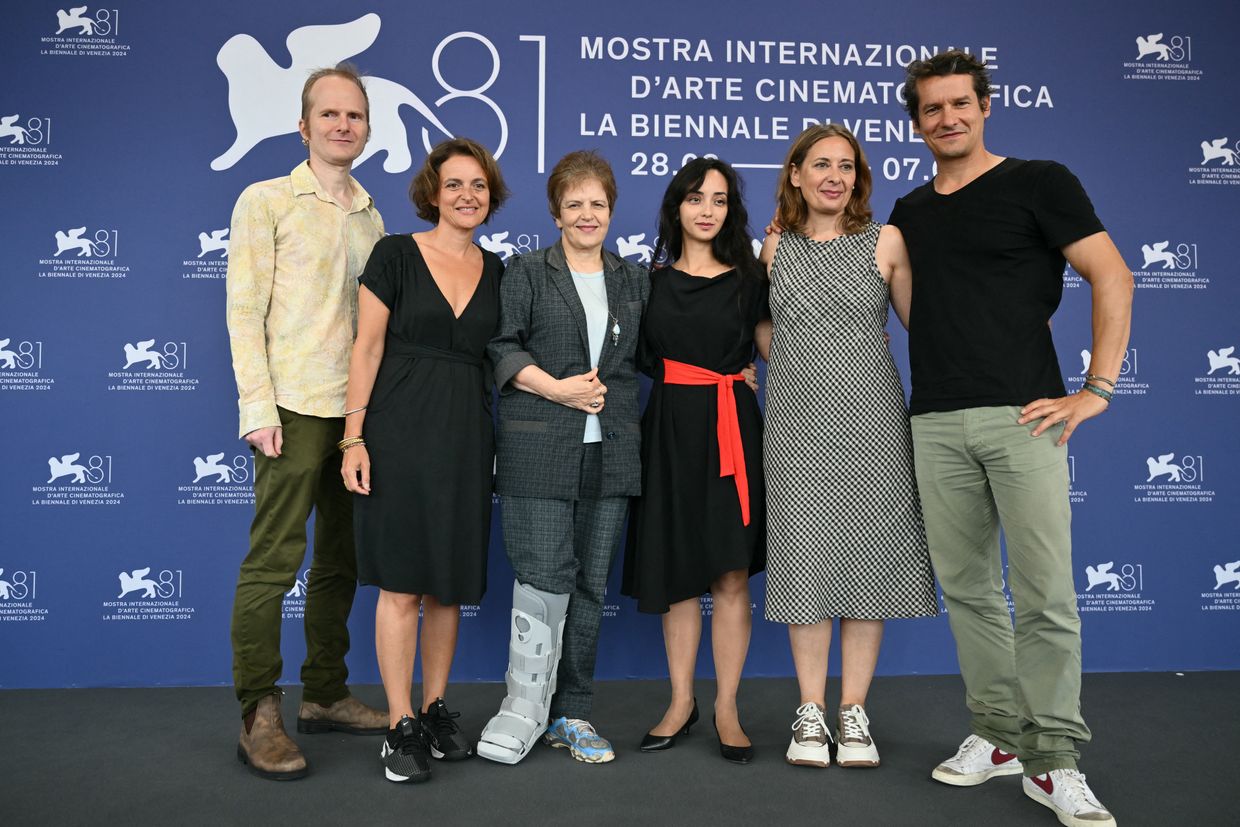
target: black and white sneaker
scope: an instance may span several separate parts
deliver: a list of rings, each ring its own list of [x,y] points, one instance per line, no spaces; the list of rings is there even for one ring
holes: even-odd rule
[[[454,719],[460,717],[460,712],[449,712],[442,698],[438,698],[428,710],[418,715],[418,722],[431,755],[435,759],[452,761],[463,760],[473,756],[473,747]]]
[[[405,715],[400,720],[396,728],[389,731],[382,746],[381,755],[385,770],[385,776],[389,781],[418,783],[429,780],[431,776],[428,756],[422,733],[416,721]]]

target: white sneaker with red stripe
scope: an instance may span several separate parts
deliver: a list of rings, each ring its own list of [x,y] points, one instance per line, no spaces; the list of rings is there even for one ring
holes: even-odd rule
[[[1060,823],[1069,827],[1115,827],[1116,821],[1109,811],[1098,801],[1087,784],[1085,775],[1074,769],[1054,769],[1046,774],[1023,778],[1023,790],[1027,796],[1054,811]]]
[[[1023,768],[1016,755],[1005,752],[986,740],[976,735],[970,735],[960,746],[956,754],[936,767],[932,773],[932,778],[943,783],[956,786],[974,786],[983,783],[992,777],[997,776],[1021,774]]]

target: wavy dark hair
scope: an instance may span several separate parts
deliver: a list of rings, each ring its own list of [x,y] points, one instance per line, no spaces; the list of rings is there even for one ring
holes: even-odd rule
[[[753,251],[747,210],[744,205],[742,183],[731,165],[716,158],[698,157],[684,165],[668,185],[660,206],[658,222],[658,242],[652,258],[652,270],[669,266],[681,257],[683,250],[683,232],[680,222],[680,207],[689,194],[700,189],[709,170],[718,171],[727,181],[727,212],[720,230],[712,241],[712,252],[720,263],[736,268],[743,277],[759,277],[761,272]]]
[[[479,163],[487,180],[489,192],[489,206],[483,224],[489,223],[493,215],[499,210],[510,195],[497,162],[489,150],[478,142],[464,137],[456,137],[437,144],[426,157],[422,166],[410,182],[409,197],[413,204],[418,217],[432,224],[439,223],[440,213],[438,206],[432,203],[438,194],[441,183],[439,172],[444,162],[453,157],[471,157]]]
[[[972,79],[972,86],[982,111],[986,110],[989,106],[992,87],[988,67],[976,57],[960,50],[953,50],[936,54],[927,60],[917,60],[909,63],[906,69],[904,92],[906,101],[905,108],[914,124],[919,124],[920,89],[918,85],[920,80],[932,77],[945,77],[956,74],[969,75]]]

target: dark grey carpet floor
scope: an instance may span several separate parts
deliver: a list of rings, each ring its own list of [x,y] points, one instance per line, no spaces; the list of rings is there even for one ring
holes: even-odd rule
[[[538,746],[522,764],[511,768],[480,760],[434,765],[434,778],[425,785],[398,785],[384,781],[378,755],[380,737],[296,736],[310,761],[311,775],[296,782],[275,783],[252,777],[234,757],[238,720],[229,688],[18,690],[0,691],[0,824],[7,825],[274,825],[417,824],[530,825],[540,824],[847,825],[1056,825],[1053,813],[1022,796],[1019,777],[997,778],[976,788],[951,788],[929,780],[929,772],[968,732],[959,677],[878,678],[867,704],[883,763],[877,770],[792,767],[782,760],[797,699],[793,680],[753,679],[743,683],[742,714],[758,755],[751,766],[728,765],[719,757],[709,719],[713,683],[704,680],[697,689],[705,720],[672,751],[646,756],[635,749],[642,734],[662,716],[666,684],[652,681],[607,682],[598,685],[594,722],[618,746],[618,760],[608,765],[580,765],[563,752]],[[1119,825],[1234,825],[1240,822],[1240,672],[1170,674],[1092,674],[1084,679],[1083,706],[1095,740],[1084,748],[1082,765],[1094,790],[1116,815]],[[453,685],[450,702],[467,732],[476,735],[502,696],[498,684]],[[299,690],[292,687],[284,703],[286,722],[294,721]],[[379,687],[364,686],[354,692],[371,703],[383,698]]]

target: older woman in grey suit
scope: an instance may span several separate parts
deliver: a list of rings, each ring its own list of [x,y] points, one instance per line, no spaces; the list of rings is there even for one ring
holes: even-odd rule
[[[496,489],[501,496],[504,540],[515,575],[506,699],[482,732],[477,754],[510,765],[522,760],[539,736],[552,747],[568,748],[575,759],[596,764],[612,760],[614,751],[589,723],[598,632],[607,577],[626,516],[629,496],[640,494],[638,385],[635,364],[637,333],[650,286],[647,272],[603,249],[616,194],[615,178],[608,163],[594,152],[572,152],[557,163],[548,180],[548,205],[562,236],[556,245],[512,259],[502,282],[500,330],[488,348],[500,392]]]

